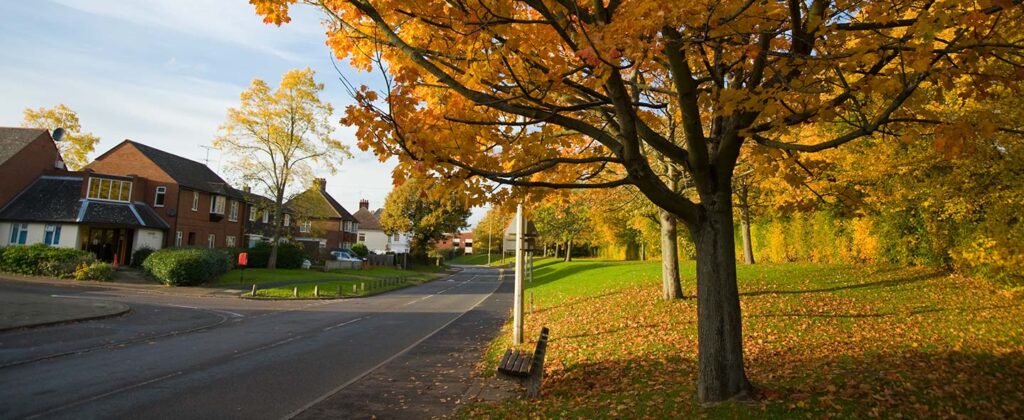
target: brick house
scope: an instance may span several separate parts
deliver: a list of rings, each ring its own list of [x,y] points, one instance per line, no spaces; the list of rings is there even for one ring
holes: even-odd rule
[[[185,246],[226,247],[245,246],[242,242],[244,221],[247,209],[242,192],[232,188],[206,165],[130,140],[126,140],[99,156],[83,170],[132,178],[145,178],[145,183],[138,186],[141,200],[152,208],[170,229],[164,240],[164,246]]]
[[[63,160],[55,143],[47,129],[0,127],[0,185],[0,209],[19,193],[31,184],[45,172],[63,171],[65,167]]]
[[[455,234],[446,234],[434,244],[435,249],[440,251],[452,249],[456,249],[460,250],[466,254],[473,254],[473,232],[459,232]]]
[[[274,200],[258,194],[252,193],[247,186],[241,191],[248,207],[244,224],[244,241],[239,245],[250,248],[254,246],[259,242],[271,241],[273,237],[273,229],[274,217],[273,212]],[[294,237],[295,230],[291,222],[295,215],[286,205],[282,213],[287,217],[289,227],[282,227],[280,238],[284,239]]]
[[[319,178],[314,181],[313,186],[290,200],[287,204],[294,214],[296,219],[296,229],[294,233],[294,239],[303,245],[309,254],[316,257],[322,257],[326,252],[336,249],[349,249],[357,240],[357,235],[359,224],[356,218],[350,213],[326,191],[326,179]],[[289,217],[285,217],[286,224],[290,225]]]

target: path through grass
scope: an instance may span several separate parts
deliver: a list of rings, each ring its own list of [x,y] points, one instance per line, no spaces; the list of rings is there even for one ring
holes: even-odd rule
[[[761,389],[761,399],[753,404],[728,403],[708,408],[695,403],[696,359],[696,300],[659,302],[660,268],[658,263],[579,261],[565,263],[547,260],[537,262],[536,281],[527,288],[527,303],[532,292],[535,310],[525,318],[526,337],[533,341],[542,324],[552,328],[543,398],[536,402],[513,400],[498,404],[477,403],[462,411],[467,416],[626,417],[684,418],[693,416],[758,417],[892,416],[933,417],[1014,417],[1024,411],[1024,311],[1021,300],[1014,300],[985,283],[923,268],[873,267],[799,264],[739,266],[739,273],[748,377]],[[508,342],[509,330],[507,324],[480,367],[491,372]],[[691,296],[695,288],[693,263],[683,265],[684,289]]]

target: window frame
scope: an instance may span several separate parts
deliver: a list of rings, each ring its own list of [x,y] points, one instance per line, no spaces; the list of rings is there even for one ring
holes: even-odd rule
[[[223,215],[225,214],[226,202],[227,201],[225,196],[217,195],[211,195],[210,214],[216,214]]]
[[[62,224],[44,224],[44,244],[51,246],[58,246],[60,242]]]
[[[235,247],[236,245],[236,237],[232,235],[229,235],[225,236],[225,246],[228,247]]]
[[[11,234],[10,238],[9,245],[25,245],[27,242],[28,227],[28,223],[12,222],[11,225]]]
[[[174,247],[180,247],[182,243],[183,237],[183,232],[179,230],[177,232],[176,230],[175,243]]]
[[[262,213],[262,223],[267,224],[269,223],[269,211],[265,210]]]
[[[291,218],[289,214],[285,214],[284,217],[283,221],[283,225],[284,227],[288,227],[290,226]]]
[[[249,222],[255,222],[257,219],[257,208],[254,206],[249,206]]]
[[[198,191],[193,191],[192,207],[191,208],[192,211],[197,212],[199,207],[200,195]]]
[[[166,190],[167,190],[166,186],[158,186],[155,188],[154,203],[154,207],[165,207],[166,201]]]
[[[229,200],[229,205],[228,218],[230,222],[237,222],[238,220],[239,202],[236,200]]]
[[[86,191],[86,198],[92,200],[116,202],[131,202],[131,196],[133,189],[133,181],[90,176]],[[117,199],[113,198],[114,185],[118,185],[117,194]],[[104,186],[104,181],[106,181],[106,198],[101,197]],[[124,192],[124,186],[126,183],[129,187],[126,195]]]
[[[208,233],[208,244],[207,244],[209,249],[215,249],[216,245],[216,236],[214,233],[210,233],[209,235]]]
[[[304,233],[309,233],[311,230],[311,221],[307,220],[300,222],[299,232]]]

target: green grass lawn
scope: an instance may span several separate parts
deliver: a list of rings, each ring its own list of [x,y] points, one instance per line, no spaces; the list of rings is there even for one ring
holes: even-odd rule
[[[485,252],[476,254],[460,256],[446,262],[446,263],[456,265],[487,265],[488,261],[488,256]],[[502,256],[500,252],[493,252],[491,256],[491,266],[497,266],[502,264]],[[506,264],[513,261],[511,258],[505,258],[504,263]]]
[[[330,272],[296,269],[267,269],[263,268],[249,269],[234,269],[223,275],[210,285],[217,286],[240,284],[250,285],[275,282],[296,281],[321,282],[325,281],[362,280],[398,277],[420,281],[429,279],[434,277],[431,271],[423,270],[403,270],[391,268],[377,267],[363,270],[338,270]]]
[[[696,403],[696,300],[690,299],[671,302],[660,301],[660,263],[581,261],[565,263],[549,259],[536,262],[536,281],[528,285],[526,303],[533,294],[534,310],[525,317],[525,337],[534,341],[541,326],[551,327],[542,399],[537,401],[513,400],[497,403],[475,403],[461,412],[466,417],[645,417],[656,418],[719,417],[909,417],[1013,417],[1024,411],[1024,304],[984,282],[923,268],[797,264],[740,266],[738,272],[744,321],[745,354],[748,378],[759,388],[759,399],[753,403],[726,403],[707,408]],[[507,324],[479,366],[483,372],[492,372],[510,339]],[[695,293],[693,262],[681,266],[685,293]]]
[[[408,278],[383,277],[372,279],[357,279],[341,280],[293,285],[257,290],[256,297],[295,298],[297,289],[297,298],[325,297],[357,297],[373,295],[421,283],[423,278]],[[314,295],[315,287],[319,287],[319,296]]]

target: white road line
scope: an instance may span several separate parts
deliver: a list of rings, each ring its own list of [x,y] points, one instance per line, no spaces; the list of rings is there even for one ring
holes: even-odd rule
[[[324,332],[347,325],[366,319],[370,318],[370,316],[364,316],[366,317],[362,317],[347,321],[331,326],[322,329]]]
[[[290,338],[259,347],[245,352],[234,355],[232,358],[238,358],[243,357],[256,352],[272,348],[303,338],[303,336],[295,336]]]
[[[289,420],[323,401],[366,376],[376,370],[408,352],[426,340],[430,338],[447,327],[478,306],[497,291],[497,287],[490,293],[484,296],[473,305],[461,314],[399,352],[393,355],[387,359],[358,375],[352,379],[322,395],[309,403],[283,417],[282,420]]]
[[[64,295],[52,294],[51,297],[60,298],[79,299],[98,300],[102,300],[102,299],[94,297],[80,296]]]
[[[72,403],[54,408],[25,418],[28,419],[38,418],[53,413],[65,410],[77,406],[101,399],[115,394],[161,381],[183,374],[182,370],[177,372],[173,373],[131,385],[120,388],[82,400],[76,401]]]

